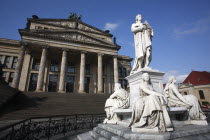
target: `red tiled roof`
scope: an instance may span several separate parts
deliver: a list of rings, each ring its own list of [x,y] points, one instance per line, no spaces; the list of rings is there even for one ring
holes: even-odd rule
[[[210,84],[210,72],[202,71],[203,72],[196,71],[192,71],[188,76],[183,82],[183,84],[187,84],[198,85]]]

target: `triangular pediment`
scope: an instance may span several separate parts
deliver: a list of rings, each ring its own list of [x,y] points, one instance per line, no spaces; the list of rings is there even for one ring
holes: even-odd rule
[[[95,33],[105,34],[107,33],[103,33],[105,32],[101,30],[91,26],[80,21],[81,22],[76,21],[62,20],[58,21],[60,20],[53,21],[52,19],[52,21],[48,20],[35,20],[34,22],[42,23],[43,24],[47,24],[49,25],[62,27],[67,28],[73,29],[77,28],[81,30],[87,31]]]
[[[82,32],[74,30],[70,31],[48,31],[30,30],[22,30],[19,32],[23,35],[39,36],[39,37],[52,39],[68,41],[71,41],[91,44],[100,45],[112,47],[117,47],[116,45],[111,42],[107,41],[103,39],[97,38],[88,34],[86,34]]]

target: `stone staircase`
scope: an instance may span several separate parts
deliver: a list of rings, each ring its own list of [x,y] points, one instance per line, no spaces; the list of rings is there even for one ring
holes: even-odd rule
[[[176,127],[174,132],[151,133],[143,133],[131,132],[130,128],[124,126],[118,125],[104,124],[100,124],[91,131],[81,134],[77,136],[77,140],[155,140],[182,140],[201,140],[199,139],[205,140],[209,140],[210,138],[210,126],[209,126],[189,125]]]
[[[31,117],[41,117],[59,115],[83,114],[92,114],[105,113],[104,110],[104,106],[106,99],[111,95],[107,94],[74,94],[76,93],[69,94],[57,93],[47,92],[43,93],[31,92],[25,92],[17,95],[15,97],[10,103],[1,110],[0,111],[0,121],[5,120],[20,120],[25,119]]]
[[[17,94],[19,91],[18,90],[11,87],[4,81],[3,82],[0,78],[0,107],[3,107],[3,105],[13,98],[15,94]]]

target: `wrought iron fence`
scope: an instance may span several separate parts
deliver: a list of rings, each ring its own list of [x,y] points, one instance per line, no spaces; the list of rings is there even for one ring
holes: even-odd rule
[[[93,129],[93,127],[97,126],[97,124],[102,122],[106,116],[104,115],[106,114],[78,114],[76,115],[68,115],[58,116],[40,117],[36,117],[27,119],[2,128],[0,128],[0,140],[34,140],[45,139],[49,139],[54,136],[59,135],[61,134],[65,136],[66,133],[71,132],[75,132],[79,130],[88,129]]]

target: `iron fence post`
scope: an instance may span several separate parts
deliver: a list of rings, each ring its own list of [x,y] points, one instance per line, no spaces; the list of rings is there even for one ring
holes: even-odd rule
[[[63,131],[64,136],[65,136],[66,128],[66,123],[65,125],[66,121],[66,116],[64,116],[64,124],[63,128],[64,126]]]
[[[77,123],[77,118],[78,120],[77,116],[78,117],[76,113],[75,117],[76,121],[75,130],[77,131],[78,128]]]
[[[94,118],[92,113],[91,115],[91,127],[93,130],[94,125],[93,127],[93,120]]]
[[[51,121],[51,117],[49,117],[49,121],[48,130],[48,140],[49,140],[50,136],[50,127]]]

